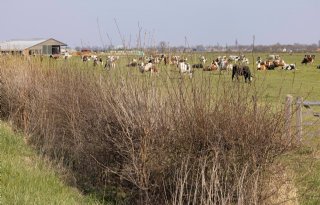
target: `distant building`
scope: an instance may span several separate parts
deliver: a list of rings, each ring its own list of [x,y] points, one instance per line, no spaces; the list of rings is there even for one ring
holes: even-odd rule
[[[63,46],[67,46],[66,44],[56,40],[52,38],[48,39],[41,39],[19,40],[13,40],[0,42],[0,52],[3,53],[17,54],[30,55],[59,55],[61,52],[61,47]]]

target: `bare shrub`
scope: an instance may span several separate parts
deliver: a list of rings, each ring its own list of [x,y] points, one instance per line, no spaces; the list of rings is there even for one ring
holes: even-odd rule
[[[45,61],[41,63],[33,60],[3,59],[0,67],[1,117],[11,120],[16,127],[23,130],[30,136],[28,141],[43,153],[55,159],[63,160],[66,166],[72,170],[77,180],[77,185],[85,191],[97,190],[102,193],[107,200],[131,204],[266,204],[269,195],[266,180],[268,168],[276,157],[288,149],[289,140],[284,139],[284,119],[282,110],[273,111],[269,104],[251,100],[255,90],[253,86],[236,83],[231,84],[222,80],[218,86],[212,83],[209,78],[202,77],[201,81],[185,79],[141,78],[126,72],[104,73],[79,67],[73,67]]]

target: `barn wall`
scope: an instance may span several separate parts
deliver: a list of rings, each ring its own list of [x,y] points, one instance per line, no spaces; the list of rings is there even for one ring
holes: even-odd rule
[[[41,51],[39,52],[42,54],[47,55],[51,55],[52,53],[52,47],[58,46],[58,47],[66,45],[62,43],[53,39],[50,39],[44,42],[29,48],[31,50]],[[59,49],[61,53],[61,48],[59,48]]]

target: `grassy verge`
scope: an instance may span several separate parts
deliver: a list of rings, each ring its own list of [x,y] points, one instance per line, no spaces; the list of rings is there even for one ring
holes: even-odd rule
[[[308,126],[304,126],[304,137],[302,142],[302,146],[296,150],[288,153],[281,157],[281,161],[288,169],[292,171],[294,179],[293,180],[295,185],[297,189],[297,195],[299,204],[304,204],[308,205],[313,204],[320,204],[320,138],[319,129],[320,119],[313,117],[305,117],[304,119],[307,123]]]
[[[15,135],[6,124],[0,121],[0,200],[0,204],[81,204],[99,204],[93,198],[85,197],[75,189],[65,186],[51,168],[49,163],[40,158],[29,148],[25,144],[21,135]]]

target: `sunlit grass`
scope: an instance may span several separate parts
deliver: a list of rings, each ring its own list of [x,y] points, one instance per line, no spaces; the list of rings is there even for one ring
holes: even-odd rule
[[[12,130],[7,125],[0,121],[0,200],[0,204],[63,204],[67,205],[76,204],[99,204],[95,199],[88,196],[84,197],[80,192],[73,188],[66,186],[57,175],[49,162],[45,161],[39,157],[24,143],[22,135],[14,134]]]

